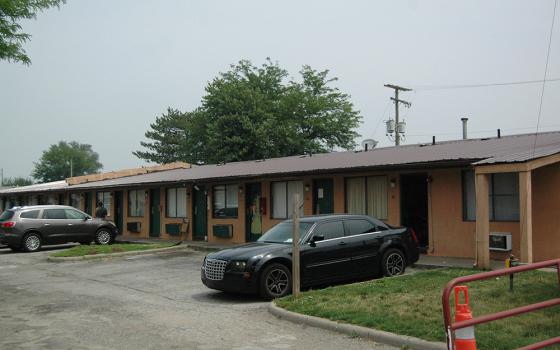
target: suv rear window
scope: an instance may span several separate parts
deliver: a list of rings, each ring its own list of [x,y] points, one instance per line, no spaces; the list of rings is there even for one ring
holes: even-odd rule
[[[0,214],[0,222],[3,221],[8,220],[12,218],[14,214],[14,211],[10,210],[7,210]]]
[[[43,212],[43,218],[46,219],[65,219],[67,218],[64,209],[45,209]]]
[[[20,218],[33,219],[37,219],[39,215],[40,211],[41,210],[30,210],[28,211],[23,212],[20,214]]]

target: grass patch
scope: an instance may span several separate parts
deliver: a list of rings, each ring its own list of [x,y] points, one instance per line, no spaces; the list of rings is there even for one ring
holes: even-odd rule
[[[174,245],[174,243],[147,243],[143,244],[125,243],[123,244],[101,245],[81,245],[65,250],[50,255],[53,257],[76,257],[89,255],[106,254],[133,251],[139,251],[162,248],[170,247]]]
[[[394,278],[388,278],[303,292],[301,298],[295,299],[291,296],[276,300],[277,305],[290,311],[373,328],[399,334],[412,336],[431,341],[445,342],[441,300],[442,288],[453,278],[474,273],[474,270],[458,269],[437,269]],[[533,271],[515,275],[514,293],[509,292],[509,280],[507,276],[489,280],[469,283],[469,297],[474,316],[486,314],[550,299],[560,297],[557,273]],[[560,327],[560,306],[539,311],[478,326],[474,329],[479,349],[513,349],[556,336]],[[452,296],[450,304],[455,304]]]

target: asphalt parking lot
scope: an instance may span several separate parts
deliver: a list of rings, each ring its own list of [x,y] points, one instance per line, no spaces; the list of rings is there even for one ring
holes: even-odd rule
[[[231,295],[208,289],[200,283],[199,270],[204,254],[199,252],[179,252],[95,261],[52,263],[45,259],[52,250],[29,254],[13,253],[8,249],[0,249],[0,349],[230,349],[247,350],[270,349],[394,349],[367,340],[295,324],[276,318],[267,312],[267,303],[257,298]]]

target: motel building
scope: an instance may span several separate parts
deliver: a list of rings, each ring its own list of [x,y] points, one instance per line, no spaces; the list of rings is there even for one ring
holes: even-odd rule
[[[192,240],[237,244],[256,240],[268,229],[291,216],[293,195],[297,193],[303,200],[299,215],[342,213],[368,214],[393,225],[410,226],[416,231],[423,253],[436,256],[471,258],[481,267],[489,267],[489,259],[504,259],[512,253],[524,263],[559,258],[560,252],[560,131],[399,146],[360,151],[338,152],[199,166],[179,163],[70,178],[62,181],[0,190],[0,210],[20,205],[47,204],[67,204],[91,214],[95,212],[95,202],[102,201],[123,237]]]

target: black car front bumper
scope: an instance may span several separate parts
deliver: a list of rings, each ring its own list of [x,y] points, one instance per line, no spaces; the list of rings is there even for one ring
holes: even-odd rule
[[[203,284],[209,288],[227,292],[249,294],[255,294],[259,292],[258,277],[255,272],[250,272],[248,278],[245,272],[236,272],[226,271],[224,274],[223,279],[219,280],[213,280],[206,277],[204,266],[201,270],[201,280]]]

